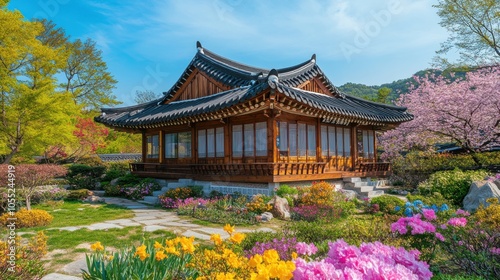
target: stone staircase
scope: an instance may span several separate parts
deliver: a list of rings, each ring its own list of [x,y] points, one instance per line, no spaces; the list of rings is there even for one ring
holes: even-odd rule
[[[343,178],[344,184],[343,190],[351,190],[357,193],[359,198],[367,197],[370,198],[385,194],[383,189],[386,189],[386,180],[372,180],[369,178],[349,177],[351,178]]]
[[[155,190],[151,196],[145,196],[143,200],[137,201],[139,202],[147,204],[155,205],[159,203],[159,199],[158,196],[162,195],[170,189],[172,189],[194,185],[194,181],[191,179],[180,179],[177,181],[169,181],[165,180],[157,179],[157,183],[162,187],[161,190],[156,191]]]

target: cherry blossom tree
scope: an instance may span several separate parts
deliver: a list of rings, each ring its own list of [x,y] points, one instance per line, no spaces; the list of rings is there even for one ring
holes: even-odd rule
[[[15,175],[14,180],[17,191],[20,191],[25,200],[26,208],[31,211],[31,198],[39,187],[49,183],[52,179],[66,175],[67,171],[65,167],[59,165],[49,164],[21,164],[15,166]],[[0,178],[0,186],[7,186],[9,182],[7,176]],[[8,165],[1,163],[0,168],[3,174],[7,174]]]
[[[452,142],[471,154],[474,160],[478,163],[475,153],[500,145],[500,64],[492,67],[484,67],[468,73],[464,79],[447,80],[441,76],[413,77],[418,84],[398,100],[398,105],[407,107],[409,112],[414,115],[414,120],[402,124],[396,129],[386,132],[380,139],[385,152],[382,156],[387,159],[398,156],[401,151],[416,149],[426,150],[431,149],[435,143]]]

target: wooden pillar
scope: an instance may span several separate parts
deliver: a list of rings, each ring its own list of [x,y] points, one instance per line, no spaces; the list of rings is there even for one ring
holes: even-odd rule
[[[373,150],[374,156],[373,161],[375,164],[378,160],[377,159],[377,134],[375,130],[371,131],[373,132]]]
[[[235,163],[233,162],[232,149],[232,140],[233,142],[232,133],[232,117],[228,117],[227,119],[226,126],[226,132],[227,134],[225,136],[225,159],[227,156],[227,163]]]
[[[278,161],[277,156],[277,132],[278,134],[276,120],[274,116],[270,116],[267,120],[267,139],[268,153],[267,162],[276,162]]]
[[[195,164],[199,163],[198,158],[198,140],[197,127],[197,123],[192,123],[191,126],[193,136],[192,137],[193,141],[192,146],[192,158]]]
[[[354,171],[355,169],[358,156],[357,141],[357,125],[351,127],[351,155],[352,159],[351,160],[351,164],[350,168]]]
[[[164,163],[165,147],[165,140],[164,133],[161,129],[159,132],[158,130],[159,136],[159,152],[158,159],[160,164]]]
[[[321,162],[323,161],[322,156],[322,151],[321,144],[322,146],[321,131],[321,122],[320,118],[317,118],[316,131],[316,162]]]
[[[145,131],[142,131],[142,162],[145,163],[147,159],[147,137]]]

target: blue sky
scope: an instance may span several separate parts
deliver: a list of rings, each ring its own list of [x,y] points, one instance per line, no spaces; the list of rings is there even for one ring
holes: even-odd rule
[[[20,10],[26,18],[41,17],[52,20],[73,38],[90,38],[97,42],[110,71],[118,81],[114,94],[126,105],[132,105],[136,90],[151,90],[157,93],[167,91],[181,74],[196,52],[195,41],[200,41],[205,48],[239,62],[265,68],[281,68],[301,63],[316,53],[318,64],[337,87],[348,82],[377,85],[408,77],[417,71],[428,68],[441,42],[447,40],[447,32],[439,26],[439,19],[432,5],[437,1],[423,0],[343,0],[322,1],[316,0],[267,1],[219,0],[197,1],[189,0],[177,1],[155,0],[142,1],[132,0],[85,1],[75,0],[11,0],[8,8]]]

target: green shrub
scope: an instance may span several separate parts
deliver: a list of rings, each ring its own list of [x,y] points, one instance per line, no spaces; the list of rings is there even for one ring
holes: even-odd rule
[[[69,183],[73,189],[91,189],[91,190],[95,189],[96,185],[100,180],[100,177],[104,174],[105,170],[105,166],[93,166],[81,164],[75,164],[70,166],[68,171],[67,178]]]
[[[429,195],[415,195],[409,194],[406,196],[408,200],[408,201],[412,202],[416,200],[420,200],[426,205],[430,206],[435,205],[439,207],[444,204],[450,205],[450,201],[449,201],[443,197],[440,193],[436,192],[435,192]]]
[[[397,197],[390,195],[380,195],[382,196],[375,197],[370,200],[370,202],[373,206],[373,204],[378,204],[379,206],[380,211],[384,212],[385,213],[395,213],[394,207],[398,206],[403,207],[405,203],[404,201]]]
[[[281,232],[258,231],[253,231],[246,234],[246,236],[242,243],[240,244],[242,249],[245,250],[251,250],[255,245],[258,242],[264,243],[265,242],[270,242],[274,240],[272,239],[282,239],[283,237],[283,233]]]
[[[76,200],[82,200],[89,196],[90,194],[89,190],[85,189],[79,189],[77,190],[70,190],[67,196],[66,195],[66,200],[71,200],[69,201]]]
[[[440,171],[432,174],[429,179],[419,184],[418,188],[421,194],[425,196],[430,195],[436,192],[440,193],[445,198],[457,206],[461,205],[464,198],[467,194],[471,184],[474,181],[483,180],[489,173],[483,170],[473,171],[463,171],[456,169],[449,171]]]
[[[229,211],[223,210],[213,207],[208,207],[204,209],[200,208],[195,209],[193,217],[201,220],[208,221],[214,223],[220,224],[243,225],[251,225],[259,223],[255,218],[255,214],[253,213],[241,211]]]
[[[42,259],[47,252],[47,237],[41,230],[26,243],[26,240],[22,240],[20,236],[15,236],[15,242],[16,246],[13,247],[7,240],[0,240],[0,271],[1,279],[6,280],[31,279],[41,279],[46,273],[44,266],[46,260]],[[12,249],[13,249],[16,256],[15,269],[8,269],[12,267],[7,261]]]
[[[129,173],[124,176],[120,177],[117,182],[118,185],[125,186],[133,186],[139,184],[143,179],[133,174]]]
[[[290,195],[294,195],[298,194],[298,190],[296,188],[288,186],[289,185],[280,185],[280,186],[276,192],[276,196],[277,195],[281,197],[286,197]]]
[[[209,198],[212,199],[216,199],[221,198],[225,195],[223,193],[216,190],[212,190],[209,194]]]
[[[105,184],[103,187],[105,192],[105,196],[120,196],[122,195],[121,190],[122,187],[118,185]]]
[[[124,172],[120,170],[108,170],[102,180],[102,181],[109,182],[117,178],[119,178],[126,175],[126,172]]]
[[[11,216],[10,213],[6,213],[0,216],[0,225],[6,226],[10,223],[9,218],[16,218],[16,228],[25,228],[49,225],[53,220],[53,216],[46,211],[37,209],[29,210],[23,208],[16,212],[15,212],[14,216]]]
[[[181,187],[173,189],[170,189],[162,196],[174,199],[185,199],[191,197],[203,197],[203,187],[201,186],[189,186],[185,187]]]

